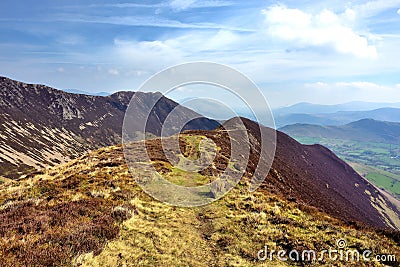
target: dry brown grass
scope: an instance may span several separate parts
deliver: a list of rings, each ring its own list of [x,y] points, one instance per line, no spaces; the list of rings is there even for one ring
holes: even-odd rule
[[[47,205],[45,202],[23,201],[11,205],[0,211],[0,253],[2,260],[2,266],[55,266],[66,265],[74,255],[93,251],[95,254],[99,254],[106,241],[117,237],[119,230],[115,224],[116,218],[108,204],[102,199],[89,199],[62,203],[52,206]]]

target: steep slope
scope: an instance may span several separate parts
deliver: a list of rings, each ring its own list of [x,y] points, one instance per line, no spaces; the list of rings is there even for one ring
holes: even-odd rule
[[[125,112],[134,92],[118,92],[107,97],[67,93],[47,86],[21,83],[0,76],[0,175],[13,178],[19,177],[23,173],[44,167],[62,163],[81,155],[89,150],[105,146],[121,143],[122,124]],[[162,97],[149,117],[150,125],[146,130],[152,134],[159,135],[162,123],[166,117],[178,104],[169,99]],[[144,116],[141,112],[143,106],[152,98],[160,96],[154,93],[145,93],[137,92],[135,97],[137,109],[136,116]],[[200,118],[187,126],[187,129],[213,129],[219,124],[214,121],[204,118]],[[183,118],[196,114],[192,111],[182,107],[176,116]]]
[[[318,208],[331,215],[347,221],[357,221],[378,227],[391,227],[400,229],[400,211],[384,196],[371,184],[359,175],[347,164],[328,149],[319,145],[306,146],[299,143],[285,134],[278,131],[276,151],[274,161],[265,183],[270,189],[281,193],[287,197]],[[251,135],[259,139],[258,125],[250,120],[242,119]],[[250,165],[254,164],[258,160],[252,161]]]
[[[327,138],[335,139],[352,140],[367,142],[387,143],[398,144],[400,141],[400,123],[389,122],[373,120],[374,119],[363,119],[341,126],[324,126],[308,124],[299,124],[289,125],[278,129],[292,136]]]
[[[358,251],[371,250],[372,255],[387,254],[400,257],[399,232],[365,227],[358,224],[347,224],[305,203],[304,196],[299,195],[298,200],[286,195],[286,189],[277,183],[279,177],[269,176],[265,185],[254,193],[248,192],[249,183],[246,178],[223,198],[207,206],[194,208],[179,208],[169,206],[154,200],[140,189],[130,174],[125,164],[122,146],[100,149],[63,165],[46,170],[27,179],[0,184],[0,254],[3,266],[192,266],[279,266],[307,265],[314,264],[321,266],[349,266],[349,261],[337,258],[333,263],[327,256],[314,262],[307,258],[296,261],[279,261],[275,254],[271,260],[258,261],[257,253],[268,245],[268,250],[301,251],[313,249],[319,254],[322,250],[337,249],[336,241],[345,238],[349,249]],[[185,155],[192,156],[195,138],[210,137],[221,145],[220,156],[212,165],[221,172],[229,162],[225,156],[229,154],[225,131],[212,131],[192,131],[181,134],[181,147]],[[271,173],[277,173],[285,180],[281,184],[296,189],[290,180],[298,180],[295,175],[286,176],[288,169],[279,159],[289,153],[300,156],[303,151],[291,151],[290,147],[306,149],[286,136],[278,134],[278,158]],[[167,173],[174,171],[160,155],[159,140],[154,139],[147,142],[150,157],[155,167]],[[383,263],[396,266],[396,262],[392,260],[383,262],[359,262],[354,264],[369,266],[383,266]],[[344,167],[331,155],[331,161],[327,161],[339,170]],[[257,134],[254,123],[246,122],[250,134]],[[210,178],[205,172],[192,178],[202,181],[201,177]],[[316,147],[313,153],[320,154],[323,149]],[[302,174],[311,171],[308,166]],[[311,192],[315,196],[321,192]],[[319,171],[326,167],[318,166]],[[257,149],[255,142],[252,149]],[[295,160],[295,165],[301,165]],[[258,158],[253,155],[252,160]]]

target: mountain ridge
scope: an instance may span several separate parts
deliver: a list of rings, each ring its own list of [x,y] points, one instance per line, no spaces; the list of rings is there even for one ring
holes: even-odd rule
[[[146,104],[151,98],[159,97],[159,93],[150,93],[123,91],[115,93],[105,97],[73,94],[43,85],[28,84],[12,80],[5,77],[0,77],[0,148],[2,165],[0,169],[0,175],[16,178],[27,172],[68,161],[90,150],[105,146],[121,143],[122,125],[126,110],[133,96],[140,112],[140,106]],[[160,101],[154,107],[154,111],[149,115],[149,119],[152,123],[146,130],[150,133],[158,135],[163,121],[171,110],[179,105],[166,97],[161,97]],[[201,117],[197,121],[193,121],[188,125],[187,129],[212,129],[218,126],[217,122]],[[175,115],[184,118],[198,114],[182,106],[179,113]]]
[[[395,102],[391,103],[386,102],[376,102],[354,101],[344,103],[336,104],[318,104],[307,102],[302,102],[287,106],[274,109],[275,114],[288,114],[292,113],[301,114],[310,114],[333,113],[343,111],[367,111],[382,108],[400,108],[400,103]]]

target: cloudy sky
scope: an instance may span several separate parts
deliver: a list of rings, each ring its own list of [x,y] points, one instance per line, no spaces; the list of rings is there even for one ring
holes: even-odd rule
[[[142,1],[80,0],[0,0],[0,75],[32,83],[40,83],[63,89],[78,89],[91,92],[126,90],[135,90],[153,74],[169,66],[190,61],[210,61],[226,64],[237,69],[253,80],[263,91],[271,106],[275,107],[303,101],[318,103],[340,103],[354,100],[400,102],[400,0],[352,1],[333,0],[324,2],[287,0],[279,1],[201,0]],[[186,90],[181,90],[183,98]]]

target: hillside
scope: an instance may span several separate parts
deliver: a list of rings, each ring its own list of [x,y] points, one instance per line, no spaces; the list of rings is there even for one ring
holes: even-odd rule
[[[266,245],[271,249],[280,250],[335,249],[337,240],[345,237],[348,247],[361,252],[369,248],[373,254],[394,254],[399,257],[399,233],[388,228],[398,226],[399,213],[388,200],[327,149],[320,146],[303,146],[284,134],[278,133],[277,154],[271,171],[262,187],[254,193],[248,192],[249,177],[254,170],[253,164],[257,159],[257,128],[255,123],[244,120],[250,137],[251,159],[247,167],[245,178],[223,198],[207,206],[192,208],[182,208],[169,206],[152,199],[137,186],[134,178],[140,176],[140,169],[135,170],[138,176],[132,177],[125,163],[121,146],[108,147],[93,152],[70,162],[27,177],[21,180],[0,184],[0,254],[3,266],[33,265],[42,266],[67,266],[73,263],[79,266],[187,266],[258,266],[264,263],[257,260],[257,253]],[[226,132],[220,129],[213,131],[189,131],[180,135],[182,152],[190,158],[196,154],[195,148],[199,138],[211,138],[221,148],[210,169],[196,174],[180,172],[177,180],[171,182],[192,186],[186,183],[203,183],[216,178],[223,169],[230,168]],[[169,179],[174,179],[179,170],[173,169],[160,153],[160,139],[147,140],[148,152],[153,165]],[[275,258],[267,265],[276,266],[292,266],[292,262],[283,262]],[[322,259],[317,265],[331,266],[329,259]],[[338,260],[335,264],[347,267],[347,262]],[[380,263],[365,262],[365,266],[376,266]],[[395,262],[387,263],[396,267]]]
[[[64,163],[85,153],[90,150],[102,147],[121,143],[122,124],[126,109],[133,95],[135,94],[136,108],[135,116],[144,116],[141,111],[146,104],[152,99],[161,96],[157,93],[127,92],[118,92],[108,96],[93,96],[69,93],[42,85],[27,84],[9,79],[4,77],[0,77],[0,175],[10,178],[17,178],[22,174],[48,166],[53,166],[60,163]],[[150,124],[146,131],[159,136],[162,123],[166,117],[178,104],[168,98],[162,97],[155,107],[149,118]],[[213,129],[220,124],[202,117],[188,124],[186,129]],[[182,106],[174,115],[180,119],[188,118],[198,114]]]
[[[292,136],[338,139],[349,140],[355,140],[365,142],[371,142],[393,144],[400,144],[400,123],[372,120],[374,119],[363,119],[340,126],[326,126],[307,124],[299,124],[289,125],[278,129]]]

